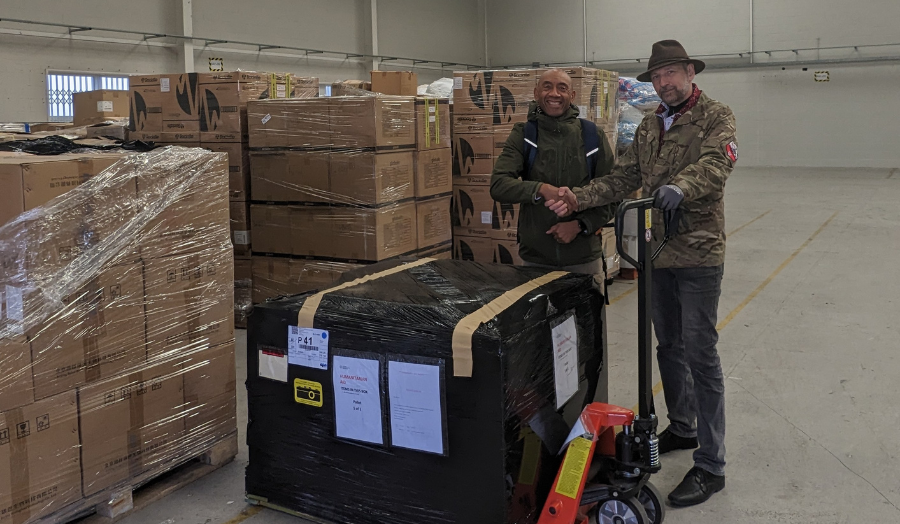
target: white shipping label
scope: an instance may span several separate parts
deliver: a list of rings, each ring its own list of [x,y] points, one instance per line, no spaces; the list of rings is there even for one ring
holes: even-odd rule
[[[393,446],[439,454],[443,454],[444,448],[440,384],[440,366],[391,361],[388,366],[389,382],[391,437]]]
[[[589,110],[587,105],[580,105],[576,107],[578,107],[579,113],[582,116],[588,116],[589,114]]]
[[[429,122],[434,122],[436,121],[436,117],[434,116],[429,116]]]
[[[434,106],[429,106],[428,109],[430,113],[435,113],[436,111],[436,107]]]
[[[113,101],[97,101],[97,112],[113,112]]]
[[[554,365],[555,385],[557,401],[556,405],[558,410],[578,391],[578,362],[577,339],[577,330],[574,314],[559,325],[552,329],[552,337],[554,356]]]
[[[276,98],[286,98],[286,86],[284,85],[277,85],[276,88]]]
[[[250,245],[251,241],[250,240],[250,231],[234,231],[233,234],[234,239],[233,241],[235,245]]]
[[[329,334],[327,330],[323,330],[307,328],[300,328],[296,326],[288,326],[288,344],[289,364],[302,366],[325,370],[328,368],[328,348]]]
[[[273,350],[259,350],[259,377],[273,380],[281,382],[287,382],[288,376],[288,359],[286,354]]]
[[[9,319],[20,322],[24,321],[24,315],[23,294],[20,288],[14,286],[6,285],[6,314]]]
[[[169,92],[170,90],[170,78],[164,77],[160,79],[160,91],[163,92]]]
[[[491,211],[482,211],[481,214],[481,220],[482,224],[492,224],[493,220],[493,215]]]
[[[596,118],[599,118],[597,119],[603,118],[602,113],[602,108],[603,107],[599,106],[595,108]]]
[[[376,360],[354,358],[335,355],[333,359],[333,384],[335,399],[335,431],[337,437],[383,445],[382,412],[379,377],[380,363]]]
[[[453,82],[453,89],[462,89],[463,87],[463,81],[462,77],[454,77]]]
[[[270,114],[266,114],[261,120],[262,124],[266,124],[272,118]]]

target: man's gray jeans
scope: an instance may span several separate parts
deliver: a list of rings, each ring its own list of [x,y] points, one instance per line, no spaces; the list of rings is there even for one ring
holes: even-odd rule
[[[725,460],[725,434],[724,379],[716,346],[718,339],[717,326],[717,311],[724,266],[695,268],[659,269],[653,270],[653,322],[658,343],[657,356],[670,423],[668,428],[673,434],[683,437],[698,437],[699,445],[693,456],[695,465],[717,475],[724,475]]]

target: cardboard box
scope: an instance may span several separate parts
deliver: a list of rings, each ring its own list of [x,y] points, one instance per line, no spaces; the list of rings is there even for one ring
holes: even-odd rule
[[[82,494],[78,410],[75,390],[60,395],[0,414],[0,509],[0,523],[11,524],[22,522],[34,522],[80,499]]]
[[[199,87],[200,99],[200,104],[198,124],[200,131],[206,133],[231,133],[245,136],[248,132],[246,113],[242,114],[242,108],[246,108],[247,103],[251,100],[271,98],[268,95],[270,84],[264,80],[246,82],[212,83],[203,83],[201,74],[201,82]],[[284,89],[285,83],[280,85]]]
[[[147,132],[137,131],[129,131],[129,140],[135,141],[150,142],[161,144],[162,142],[162,132],[160,131]],[[162,126],[162,122],[160,122],[160,127]]]
[[[352,261],[379,261],[401,255],[413,253],[417,250],[416,203],[406,203],[393,205],[376,209],[346,208],[330,208],[333,224],[333,236],[332,257]]]
[[[227,163],[225,155],[221,155],[220,161],[216,163],[214,170],[210,170],[200,177],[195,177],[189,186],[185,188],[181,194],[173,198],[167,207],[154,218],[147,223],[141,234],[140,252],[143,259],[165,257],[180,254],[215,249],[230,248],[229,209]],[[142,178],[137,186],[139,195],[155,194],[163,184],[162,180],[154,180],[150,178]]]
[[[128,121],[128,117],[123,117],[116,123],[109,124],[105,123],[89,126],[85,130],[86,132],[85,139],[96,138],[102,138],[118,140],[126,140],[127,136]]]
[[[523,265],[523,261],[519,256],[518,234],[516,229],[506,229],[502,230],[494,230],[491,235],[494,252],[494,263],[517,265],[518,266]]]
[[[451,132],[449,104],[449,99],[428,97],[416,97],[416,118],[417,138],[416,142],[418,150],[440,149],[451,147]]]
[[[235,254],[241,256],[249,256],[251,252],[251,234],[250,221],[249,202],[230,202],[230,225],[231,237],[234,248]]]
[[[248,281],[252,279],[252,258],[248,257],[235,257],[234,262],[234,278],[236,283],[240,281]]]
[[[259,152],[255,151],[250,154],[252,189],[252,199],[256,201],[273,202],[313,202],[322,203],[331,201],[329,177],[331,152],[325,151],[271,151]]]
[[[415,195],[417,199],[431,197],[437,195],[451,192],[453,183],[452,170],[452,150],[448,148],[425,151],[416,151],[415,156]]]
[[[198,121],[200,104],[199,77],[197,73],[182,73],[184,74],[163,75],[159,77],[162,102],[162,121]]]
[[[453,134],[486,134],[493,133],[493,116],[489,114],[478,114],[454,113],[452,120],[453,130]]]
[[[201,142],[202,147],[215,152],[223,152],[227,154],[228,158],[229,190],[229,197],[231,201],[243,201],[250,200],[251,196],[250,191],[250,153],[246,145],[239,141],[237,142]]]
[[[192,446],[206,447],[236,431],[236,377],[235,346],[234,341],[191,353],[183,358],[184,371],[183,376],[184,412],[185,435],[191,442]]]
[[[105,268],[73,294],[63,299],[63,308],[42,325],[29,332],[36,399],[40,399],[52,396],[82,385],[102,380],[144,364],[146,353],[144,317],[144,292],[143,265],[139,262]]]
[[[451,196],[446,196],[424,201],[416,202],[418,237],[418,245],[420,249],[448,243],[452,240],[451,203]]]
[[[296,148],[322,148],[332,146],[333,141],[330,125],[331,98],[314,98],[312,99],[265,100],[247,102],[249,143],[251,148],[295,147]]]
[[[144,261],[145,301],[147,323],[148,361],[170,352],[184,352],[222,344],[234,340],[233,313],[234,270],[232,249],[196,254],[186,254]]]
[[[330,118],[331,146],[335,148],[367,148],[392,149],[415,148],[416,142],[415,97],[367,96],[365,97],[344,97],[332,98]]]
[[[125,155],[120,153],[105,153],[94,155],[77,155],[67,154],[55,156],[15,155],[0,157],[0,226],[23,212],[40,206],[78,186],[116,162]]]
[[[463,186],[490,186],[491,182],[491,175],[487,174],[483,175],[471,175],[453,176],[452,181],[454,186],[460,185]]]
[[[30,346],[25,336],[8,339],[0,339],[0,413],[34,402],[34,385],[32,375],[32,367]]]
[[[103,122],[110,118],[129,116],[129,92],[120,90],[98,90],[73,93],[73,125],[78,126],[85,126]]]
[[[186,121],[164,121],[162,132],[170,136],[177,133],[182,134],[186,133],[192,135],[188,141],[195,141],[199,140],[200,123],[196,120],[188,120]],[[179,140],[169,140],[175,142]]]
[[[511,70],[509,71],[495,71],[492,76],[491,103],[494,125],[506,125],[526,120],[530,102],[534,99],[535,75],[533,70]]]
[[[343,81],[333,82],[331,85],[331,97],[346,96],[358,96],[362,94],[361,91],[372,92],[372,83],[360,80],[345,80]]]
[[[493,263],[493,246],[491,237],[472,237],[454,236],[453,243],[453,258],[459,260],[463,260],[486,263]]]
[[[493,71],[481,71],[479,72],[454,72],[453,97],[454,114],[479,114],[493,116],[491,95]]]
[[[153,133],[162,131],[162,95],[159,85],[132,85],[129,94],[129,130],[132,131]]]
[[[191,131],[163,132],[159,134],[159,144],[170,144],[179,145],[185,147],[199,147],[201,143],[200,136],[200,132],[195,130],[196,131]],[[169,123],[171,122],[164,122],[164,126]]]
[[[347,151],[345,152],[333,152],[330,156],[329,178],[330,186],[330,198],[332,203],[359,205],[378,205],[406,200],[415,197],[415,180],[414,151],[390,152],[360,151]]]
[[[495,202],[494,206],[492,226],[494,230],[517,229],[520,209],[520,204],[508,204]]]
[[[292,239],[291,219],[293,206],[253,204],[250,207],[251,225],[254,238],[254,249],[258,253],[292,254]]]
[[[186,444],[184,436],[184,410],[183,379],[181,358],[151,366],[119,377],[78,389],[84,495],[88,496],[121,483],[148,471],[163,471],[171,466],[171,462],[182,455],[181,447]]]
[[[490,175],[493,169],[494,159],[494,137],[492,133],[478,135],[462,134],[455,134],[453,138],[453,176],[470,175]]]
[[[416,96],[417,93],[418,81],[417,73],[408,71],[371,71],[371,91],[388,95],[409,96]]]
[[[360,267],[361,265],[338,262],[295,259],[282,257],[263,257],[253,256],[253,303],[261,303],[270,298],[286,295],[293,295],[332,287],[341,277],[343,273]]]
[[[453,190],[454,212],[453,225],[476,230],[482,230],[489,234],[493,226],[494,210],[494,202],[490,194],[490,186],[466,186],[456,185]]]

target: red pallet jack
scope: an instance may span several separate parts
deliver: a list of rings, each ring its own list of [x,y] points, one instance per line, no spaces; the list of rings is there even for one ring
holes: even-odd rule
[[[592,403],[586,406],[566,440],[566,454],[537,524],[661,524],[666,516],[662,496],[648,479],[661,469],[656,431],[658,423],[653,402],[652,383],[651,291],[652,281],[652,263],[668,242],[670,223],[678,223],[675,214],[666,217],[665,238],[655,250],[651,251],[653,198],[624,201],[617,210],[615,222],[616,242],[618,254],[638,270],[639,416],[631,410],[604,403]],[[637,209],[638,231],[644,230],[645,242],[638,242],[638,259],[634,260],[623,248],[622,235],[626,211]],[[614,426],[621,426],[623,430],[616,435]]]

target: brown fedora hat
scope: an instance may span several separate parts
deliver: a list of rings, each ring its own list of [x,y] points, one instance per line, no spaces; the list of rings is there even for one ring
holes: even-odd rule
[[[681,44],[675,40],[663,40],[653,44],[651,56],[648,62],[648,66],[647,71],[637,76],[637,79],[642,82],[646,82],[651,81],[651,74],[653,70],[673,64],[677,63],[686,62],[693,63],[695,67],[695,73],[699,73],[703,71],[706,64],[702,61],[690,58]]]

